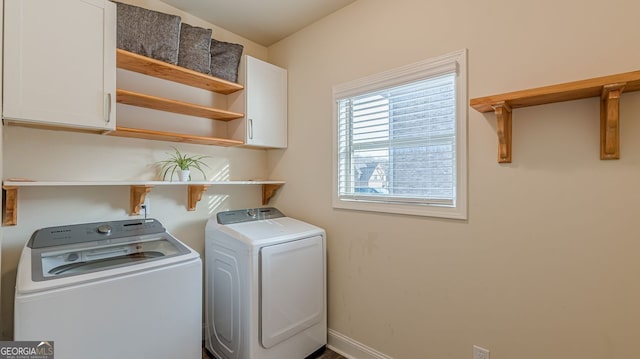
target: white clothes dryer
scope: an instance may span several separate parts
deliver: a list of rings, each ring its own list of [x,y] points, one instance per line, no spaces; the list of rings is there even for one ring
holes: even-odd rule
[[[285,216],[275,208],[259,208],[224,212],[219,213],[207,223],[205,237],[205,314],[206,318],[205,347],[219,359],[302,359],[323,350],[327,343],[326,304],[326,234],[322,228]]]
[[[54,357],[66,359],[138,359],[143,358],[166,359],[201,359],[202,309],[202,264],[199,254],[169,234],[158,220],[129,220],[82,224],[43,228],[34,233],[23,249],[17,271],[14,317],[14,340],[54,341]]]

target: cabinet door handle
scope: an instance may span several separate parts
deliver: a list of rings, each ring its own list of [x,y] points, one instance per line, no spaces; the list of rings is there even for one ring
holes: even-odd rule
[[[253,139],[253,119],[249,119],[248,122],[249,120],[249,139]]]
[[[105,104],[105,121],[107,124],[110,123],[111,107],[111,93],[107,93],[105,99],[106,103]]]

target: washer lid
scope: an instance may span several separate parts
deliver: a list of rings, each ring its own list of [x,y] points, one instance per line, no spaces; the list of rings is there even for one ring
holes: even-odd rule
[[[31,279],[36,282],[58,278],[74,276],[163,259],[188,254],[190,250],[170,235],[159,221],[154,219],[144,220],[133,220],[113,221],[44,228],[35,232],[26,247],[30,248],[31,260]]]
[[[242,241],[252,246],[258,247],[268,245],[319,235],[324,236],[324,230],[308,223],[288,217],[231,224],[229,225],[222,225],[218,227],[219,230],[232,238]],[[212,234],[214,239],[219,237],[215,230]]]
[[[166,230],[160,222],[154,219],[135,220],[128,220],[105,222],[90,223],[71,225],[43,228],[34,232],[27,246],[34,249],[59,246],[80,243],[101,241],[107,239],[111,240],[128,237],[164,233]]]
[[[187,248],[166,233],[161,235],[143,236],[134,241],[129,240],[125,242],[115,241],[108,244],[99,244],[89,247],[78,247],[78,245],[71,245],[53,248],[36,249],[32,250],[32,281],[40,281],[78,275],[147,262],[155,260],[183,255],[190,252]]]

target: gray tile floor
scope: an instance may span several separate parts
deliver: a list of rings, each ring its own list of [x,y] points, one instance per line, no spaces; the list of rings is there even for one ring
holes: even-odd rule
[[[334,352],[329,349],[325,349],[327,350],[320,356],[315,359],[346,359],[346,358]],[[206,350],[203,349],[202,359],[213,359],[207,354]]]
[[[321,356],[316,359],[346,359],[346,358],[334,352],[329,349],[327,349]]]

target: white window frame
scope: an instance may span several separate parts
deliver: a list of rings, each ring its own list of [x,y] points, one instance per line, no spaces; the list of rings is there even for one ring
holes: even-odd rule
[[[467,159],[468,155],[467,146],[467,115],[468,111],[467,84],[467,49],[454,52],[348,82],[333,86],[333,188],[332,203],[335,208],[401,214],[459,219],[467,219],[467,193],[468,189],[467,178]],[[339,160],[338,145],[339,135],[338,100],[351,97],[385,88],[389,88],[453,72],[454,70],[456,74],[456,189],[456,199],[453,205],[422,204],[410,203],[399,203],[390,201],[352,198],[340,198],[338,181],[339,173]]]

